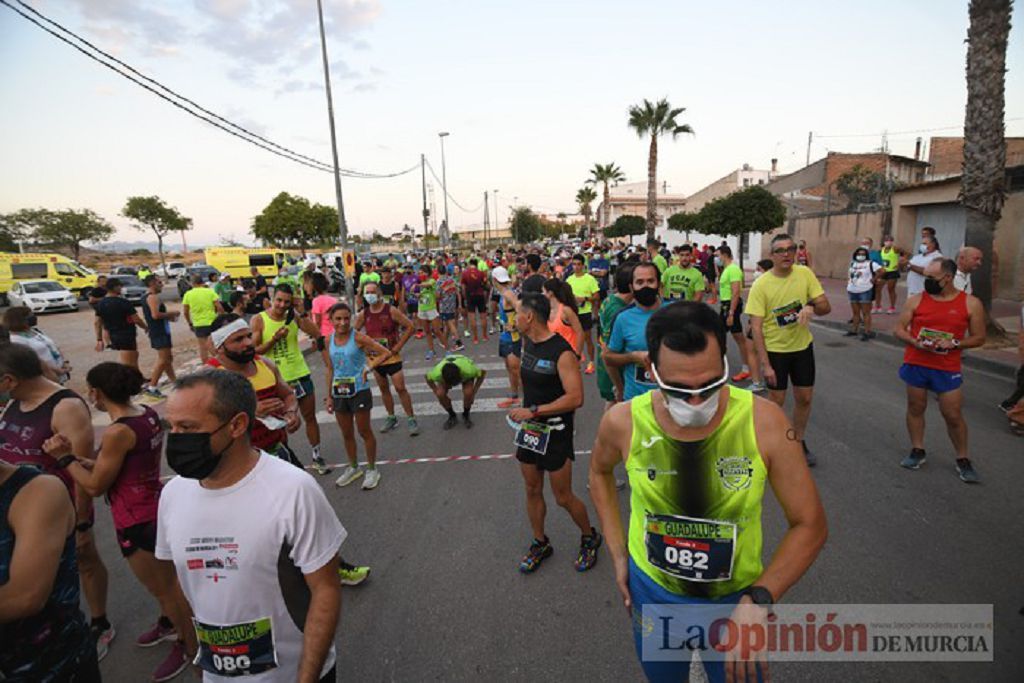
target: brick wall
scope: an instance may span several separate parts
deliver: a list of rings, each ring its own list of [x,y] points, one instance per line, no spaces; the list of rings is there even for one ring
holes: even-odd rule
[[[956,175],[962,172],[964,141],[962,137],[931,137],[929,144],[929,156],[928,160],[931,165],[928,172],[934,176]],[[1007,167],[1024,163],[1024,138],[1018,137],[1010,137],[1006,139],[1007,149]]]

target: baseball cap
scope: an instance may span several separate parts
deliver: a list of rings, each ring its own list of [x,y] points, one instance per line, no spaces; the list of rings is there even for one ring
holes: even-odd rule
[[[492,271],[492,276],[494,280],[500,283],[506,283],[510,281],[510,277],[508,272],[506,268],[501,266],[497,266]]]

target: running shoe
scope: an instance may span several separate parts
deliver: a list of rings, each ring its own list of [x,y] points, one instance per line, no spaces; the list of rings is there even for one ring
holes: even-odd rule
[[[806,463],[808,467],[814,467],[817,463],[817,459],[815,455],[811,452],[807,446],[805,441],[801,441],[802,446],[805,459]]]
[[[858,336],[858,332],[855,330],[850,330],[846,331],[843,336],[846,337],[854,337]]]
[[[331,468],[328,466],[323,457],[314,457],[312,460],[312,466],[314,470],[320,475],[326,475],[331,472]]]
[[[749,379],[751,375],[749,371],[744,370],[731,377],[732,382],[740,382]]]
[[[171,680],[187,668],[190,663],[183,644],[181,641],[176,641],[167,657],[154,671],[152,675],[152,680],[158,683],[165,681]]]
[[[520,403],[520,398],[517,396],[510,396],[496,403],[496,405],[499,409],[507,409],[517,405]]]
[[[468,330],[464,330],[463,336],[467,338],[469,338],[471,335],[470,331],[467,329]]]
[[[456,415],[452,414],[451,413],[443,425],[443,430],[449,430],[454,427],[458,424],[458,419]]]
[[[384,424],[381,428],[381,433],[385,433],[389,432],[393,430],[397,427],[398,423],[397,417],[394,415],[388,415],[385,420]]]
[[[469,414],[463,414],[463,419],[464,425],[466,429],[471,429],[474,424]]]
[[[919,469],[921,465],[925,464],[926,460],[926,453],[924,449],[912,448],[909,454],[900,462],[900,466],[908,469],[915,470]]]
[[[358,586],[366,580],[371,572],[371,568],[367,566],[357,566],[349,564],[340,560],[338,574],[341,585],[350,586]]]
[[[896,314],[897,310],[893,307],[891,307],[887,309],[886,314],[891,315]]]
[[[409,431],[410,436],[419,436],[420,432],[416,418],[410,415],[407,420]]]
[[[465,344],[460,340],[456,340],[453,349],[455,352],[459,352],[465,350]]]
[[[591,534],[582,536],[578,555],[574,563],[575,569],[579,572],[586,571],[593,567],[596,562],[598,549],[602,543],[602,535],[592,527]]]
[[[965,483],[979,483],[979,477],[970,460],[966,458],[961,458],[956,460],[956,470],[961,480]]]
[[[151,629],[144,632],[137,637],[136,642],[137,646],[145,648],[151,647],[168,640],[174,640],[178,637],[173,625],[164,626],[159,620]]]
[[[884,311],[883,310],[879,305],[879,307],[875,307],[871,309],[872,314],[880,314]]]
[[[91,628],[91,634],[96,642],[97,654],[97,660],[100,661],[108,654],[110,644],[116,635],[114,627],[110,625],[105,629],[94,624]]]
[[[595,371],[593,362],[588,362],[588,363],[583,373],[589,375],[594,374],[594,370]]]
[[[755,381],[750,384],[748,388],[751,392],[758,393],[768,390],[764,382],[759,382]]]
[[[874,334],[872,333],[863,332],[859,337],[860,341],[864,342],[869,341],[873,338]]]
[[[433,351],[427,351],[425,355],[425,359],[426,361],[430,361],[434,359],[435,355]]]
[[[538,568],[543,560],[549,557],[553,554],[553,549],[547,537],[542,541],[534,539],[527,553],[523,558],[519,566],[520,573],[532,573]]]
[[[424,331],[417,331],[415,335],[416,340],[417,339],[423,339],[424,335]]]
[[[371,490],[376,488],[380,481],[381,476],[378,469],[374,468],[367,468],[362,486],[362,490]]]
[[[147,396],[158,399],[163,399],[167,396],[161,392],[158,388],[147,387],[144,391],[144,394]]]
[[[339,487],[343,487],[349,485],[363,475],[363,470],[357,466],[346,465],[341,474],[336,480],[335,485]]]

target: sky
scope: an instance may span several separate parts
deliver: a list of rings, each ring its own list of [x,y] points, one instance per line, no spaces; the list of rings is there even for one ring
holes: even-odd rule
[[[497,190],[502,222],[514,201],[550,214],[575,211],[574,197],[595,163],[616,162],[630,182],[645,181],[648,145],[627,126],[630,105],[666,97],[696,133],[660,142],[658,180],[672,193],[691,194],[746,163],[765,169],[776,156],[781,174],[804,166],[809,130],[814,132],[811,161],[831,151],[873,151],[887,130],[890,151],[912,156],[917,136],[962,134],[967,0],[827,2],[564,1],[422,0],[324,0],[341,167],[386,174],[418,165],[421,153],[441,175],[439,132],[444,131],[450,222],[455,230],[481,225],[483,192]],[[117,240],[149,240],[118,215],[128,196],[156,194],[194,220],[189,243],[251,242],[250,222],[281,190],[334,205],[333,176],[272,155],[190,116],[79,53],[0,4],[0,159],[0,213],[31,207],[94,209],[118,227]],[[314,0],[25,0],[33,7],[139,70],[223,117],[307,156],[330,162],[331,155]],[[422,188],[419,169],[394,179],[342,179],[349,229],[360,234],[397,232],[406,223],[421,227]],[[1018,11],[1007,54],[1006,105],[1007,135],[1024,135],[1024,55]],[[444,212],[441,186],[428,171],[439,221]]]

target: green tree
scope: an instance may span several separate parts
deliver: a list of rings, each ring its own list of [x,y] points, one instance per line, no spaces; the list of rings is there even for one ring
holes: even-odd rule
[[[669,133],[673,139],[684,133],[693,134],[693,130],[689,125],[677,122],[677,117],[684,112],[686,108],[672,108],[667,99],[661,99],[656,104],[644,99],[642,104],[630,107],[628,124],[642,139],[645,135],[650,137],[648,164],[648,188],[647,197],[646,228],[648,239],[654,238],[657,221],[656,205],[657,171],[658,154],[657,143],[659,137]]]
[[[856,164],[853,168],[840,175],[835,182],[836,189],[847,199],[847,210],[853,211],[863,204],[889,204],[892,192],[896,187],[896,183],[882,172],[872,171],[860,164]]]
[[[739,236],[741,246],[750,233],[765,233],[780,226],[785,222],[786,214],[785,208],[779,198],[763,187],[755,185],[732,193],[723,198],[721,203],[714,211],[719,213],[711,219],[716,223],[713,233]],[[743,249],[739,248],[739,266],[743,266]]]
[[[671,215],[667,220],[668,229],[684,233],[686,241],[690,241],[690,233],[696,231],[697,217],[697,213],[691,213],[682,212]]]
[[[605,237],[623,237],[628,236],[632,245],[634,235],[640,235],[646,233],[646,221],[644,217],[635,215],[622,215],[612,225],[605,229]]]
[[[32,236],[36,242],[70,250],[75,260],[79,260],[82,243],[108,241],[115,233],[115,228],[101,216],[89,209],[56,211],[39,210],[42,219],[37,225]]]
[[[156,196],[133,196],[128,198],[125,206],[122,210],[121,215],[135,222],[132,227],[140,231],[151,230],[157,238],[161,265],[165,264],[163,245],[164,237],[173,232],[183,232],[192,228],[192,219],[181,215],[176,208],[168,206],[163,200]]]
[[[16,212],[11,214],[0,214],[0,251],[13,252],[19,250],[19,242],[25,239],[27,234],[27,230],[25,226],[21,221],[20,212]]]
[[[1005,330],[991,318],[993,244],[996,225],[1000,218],[1006,192],[1005,97],[1006,56],[1011,14],[1011,0],[971,0],[969,7],[968,47],[966,65],[967,96],[964,130],[964,158],[961,195],[966,215],[965,244],[982,250],[982,263],[972,276],[973,294],[981,300],[986,312],[986,325],[989,335],[994,338],[1005,338]]]
[[[625,179],[625,175],[616,163],[612,162],[607,164],[597,164],[590,170],[591,178],[585,181],[588,185],[596,185],[599,183],[603,185],[603,193],[602,210],[604,225],[601,227],[607,226],[610,209],[610,197],[609,184],[616,185]]]
[[[333,243],[336,236],[337,222],[337,210],[332,207],[319,204],[311,204],[309,200],[300,196],[294,196],[282,191],[252,220],[251,233],[265,244],[277,247],[299,249],[304,257],[307,250],[321,244]]]
[[[575,200],[579,208],[579,211],[584,217],[586,227],[591,227],[591,222],[592,210],[591,206],[593,202],[597,198],[597,194],[593,188],[585,186],[577,191]]]
[[[541,233],[541,223],[537,215],[528,207],[524,206],[520,206],[513,209],[510,225],[512,238],[515,242],[522,243],[528,243],[537,240]]]

